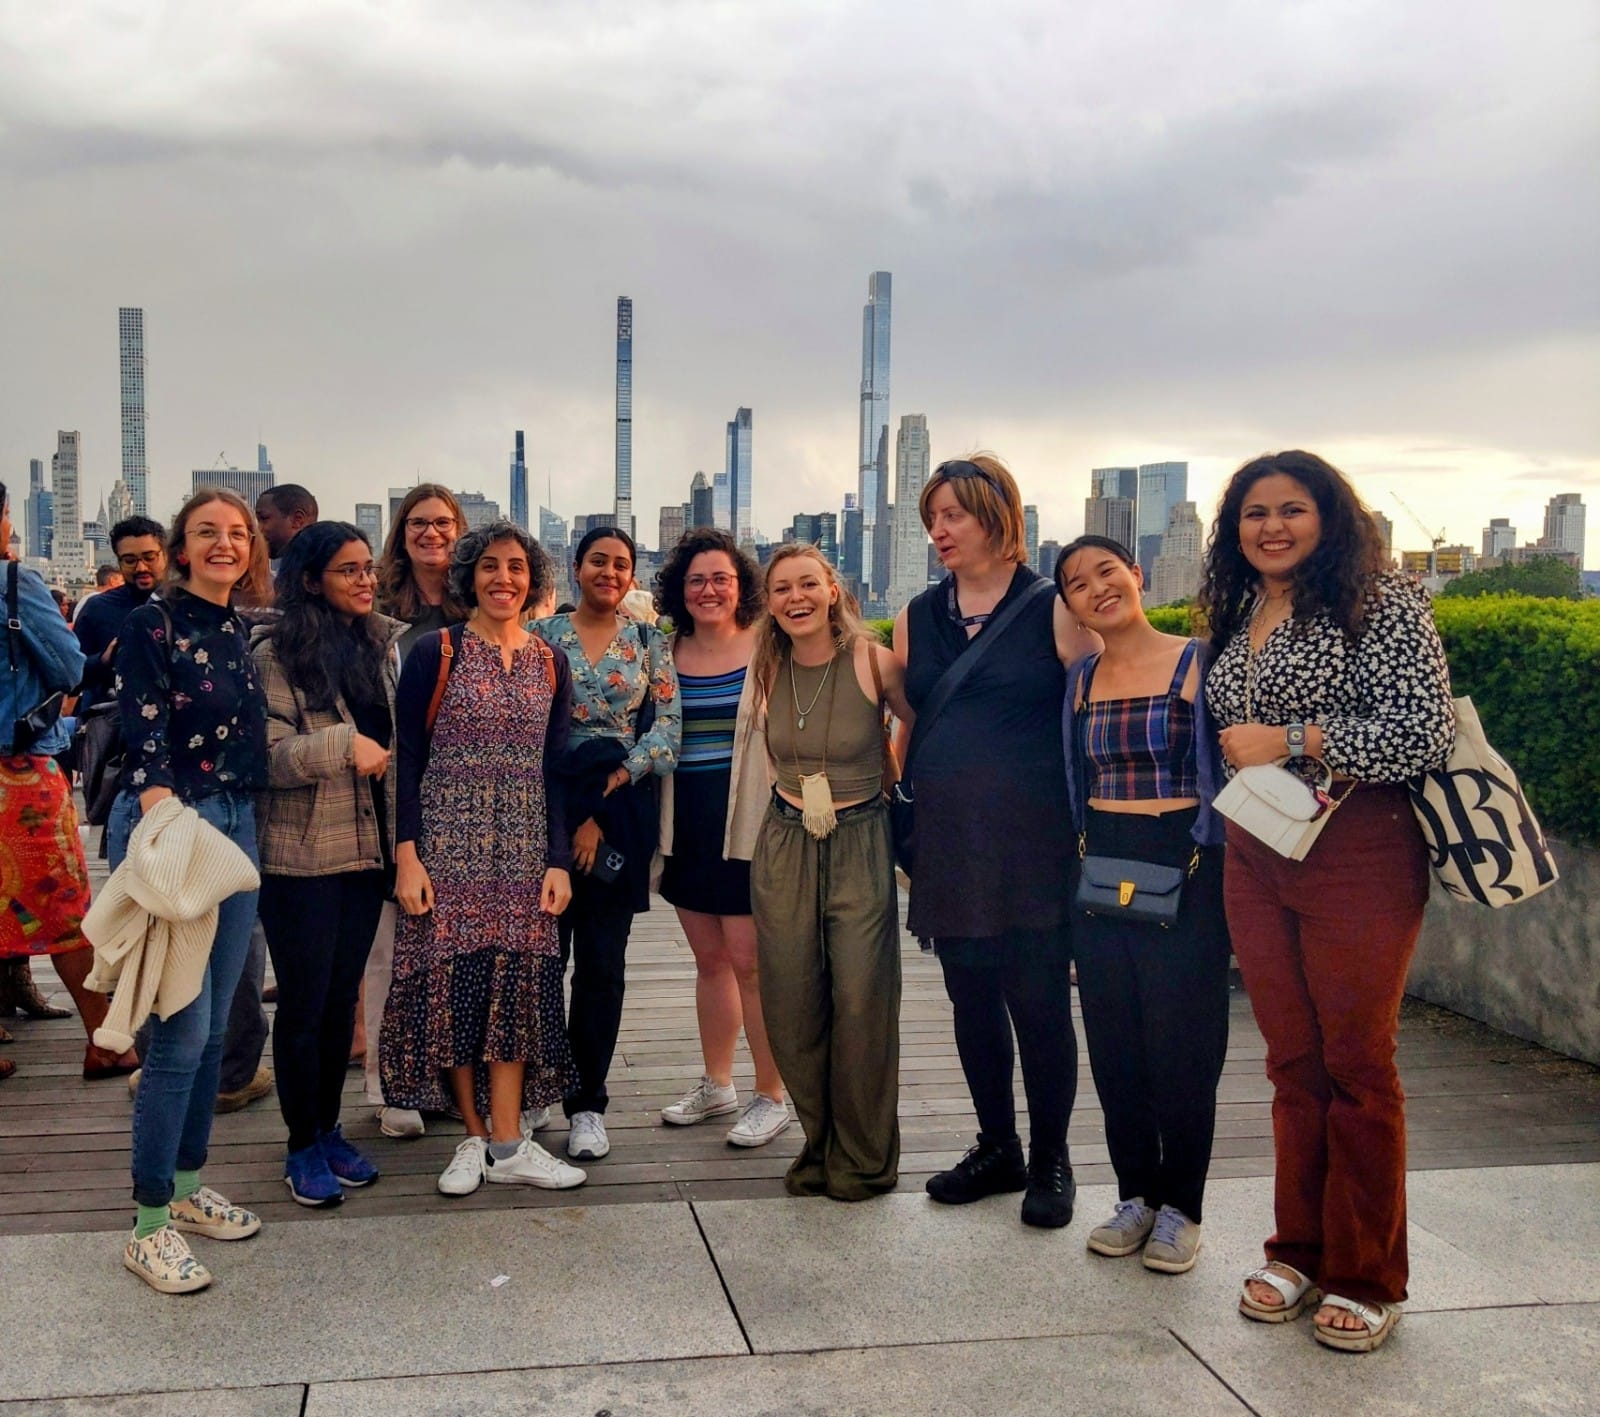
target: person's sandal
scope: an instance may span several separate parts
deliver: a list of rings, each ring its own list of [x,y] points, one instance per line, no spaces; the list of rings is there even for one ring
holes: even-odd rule
[[[1292,1280],[1265,1265],[1246,1276],[1241,1291],[1239,1310],[1246,1319],[1266,1323],[1283,1323],[1293,1321],[1321,1297],[1314,1281],[1289,1265],[1273,1261],[1296,1277]],[[1263,1304],[1250,1293],[1248,1285],[1254,1281],[1264,1282],[1283,1296],[1281,1305]]]
[[[1401,1311],[1399,1305],[1377,1301],[1366,1302],[1353,1300],[1333,1294],[1326,1294],[1321,1304],[1349,1312],[1357,1317],[1365,1327],[1360,1329],[1338,1328],[1319,1322],[1314,1325],[1314,1335],[1317,1341],[1327,1347],[1340,1351],[1366,1353],[1380,1347],[1399,1322]]]

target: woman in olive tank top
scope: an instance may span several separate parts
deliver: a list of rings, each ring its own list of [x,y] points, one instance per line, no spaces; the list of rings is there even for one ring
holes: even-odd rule
[[[773,1052],[804,1130],[806,1144],[784,1178],[789,1193],[858,1201],[895,1188],[898,1171],[898,1017],[901,986],[894,868],[883,787],[885,703],[909,719],[900,665],[866,631],[854,603],[816,547],[790,545],[776,551],[766,571],[768,608],[751,668],[766,721],[766,742],[777,785],[757,839],[750,875],[762,1002]]]

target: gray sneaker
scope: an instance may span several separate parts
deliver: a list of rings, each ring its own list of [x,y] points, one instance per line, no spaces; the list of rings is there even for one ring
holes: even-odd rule
[[[1109,1257],[1123,1257],[1136,1252],[1144,1245],[1156,1221],[1156,1212],[1144,1204],[1141,1196],[1129,1200],[1119,1201],[1111,1218],[1093,1230],[1087,1239],[1087,1248],[1094,1253]]]
[[[719,1084],[704,1075],[696,1087],[676,1102],[662,1109],[662,1121],[675,1125],[692,1125],[711,1118],[735,1113],[739,1110],[738,1095],[735,1086]]]
[[[786,1102],[769,1098],[758,1092],[725,1138],[729,1144],[744,1147],[757,1147],[767,1144],[790,1126],[792,1119]]]
[[[1144,1248],[1143,1263],[1146,1268],[1154,1271],[1177,1274],[1186,1272],[1195,1266],[1201,1245],[1202,1227],[1174,1207],[1164,1205],[1156,1215],[1149,1239]]]

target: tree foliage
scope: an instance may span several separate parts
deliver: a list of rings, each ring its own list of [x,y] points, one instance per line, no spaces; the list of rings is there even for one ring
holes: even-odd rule
[[[1576,568],[1553,556],[1535,556],[1520,564],[1507,564],[1457,577],[1445,586],[1441,596],[1451,598],[1496,595],[1517,595],[1580,601],[1583,597],[1580,575]]]

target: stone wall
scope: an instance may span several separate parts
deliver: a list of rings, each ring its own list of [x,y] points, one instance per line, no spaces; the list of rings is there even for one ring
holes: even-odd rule
[[[1600,849],[1550,840],[1562,880],[1534,899],[1498,910],[1455,900],[1435,884],[1408,982],[1408,993],[1583,1061],[1600,1064]]]

